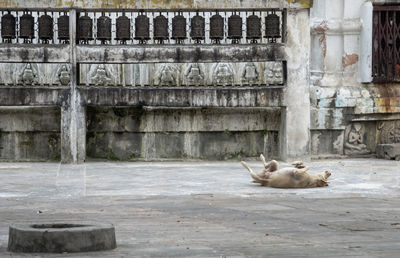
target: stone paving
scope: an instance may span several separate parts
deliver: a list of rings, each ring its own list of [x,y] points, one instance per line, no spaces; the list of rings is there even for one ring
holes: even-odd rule
[[[310,189],[273,189],[252,184],[247,171],[237,162],[139,162],[131,163],[89,162],[82,165],[63,165],[56,163],[0,163],[0,257],[204,257],[400,257],[400,162],[374,159],[340,159],[336,160],[320,160],[306,162],[314,173],[326,170],[332,171],[329,187]],[[7,252],[8,224],[17,222],[74,221],[78,220],[108,222],[115,224],[118,248],[112,251],[68,254],[18,254]],[[248,164],[256,170],[261,169],[261,163],[253,161]]]

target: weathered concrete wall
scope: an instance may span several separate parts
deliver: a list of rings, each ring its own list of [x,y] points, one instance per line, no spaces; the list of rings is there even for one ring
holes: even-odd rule
[[[301,10],[289,10],[287,16],[287,43],[286,47],[287,63],[287,80],[284,97],[285,115],[283,129],[281,132],[282,140],[282,158],[306,156],[310,154],[310,108],[309,85],[309,62],[310,38],[306,35],[310,35],[309,20],[309,9],[303,9]]]
[[[38,161],[55,160],[60,160],[61,155],[60,148],[60,109],[51,107],[23,107],[2,107],[0,110],[0,160]]]
[[[371,83],[371,71],[364,71],[371,68],[371,42],[367,41],[372,39],[372,23],[371,1],[363,0],[342,0],[338,1],[316,0],[311,11],[311,24],[312,40],[311,53],[311,81],[310,85],[311,115],[312,153],[316,155],[325,154],[337,154],[356,155],[374,153],[378,144],[383,143],[381,137],[381,126],[392,135],[400,135],[400,130],[396,124],[384,127],[392,121],[398,121],[400,109],[400,84],[393,83],[387,84],[377,84]],[[392,143],[400,142],[400,137],[392,137]],[[372,1],[372,3],[381,3],[390,1]]]
[[[280,108],[178,108],[158,107],[136,108],[96,107],[88,107],[87,112],[88,127],[87,132],[87,154],[89,158],[98,158],[116,160],[131,160],[142,159],[147,160],[160,159],[182,159],[186,158],[203,159],[226,159],[253,156],[263,153],[269,158],[275,158],[279,157]]]

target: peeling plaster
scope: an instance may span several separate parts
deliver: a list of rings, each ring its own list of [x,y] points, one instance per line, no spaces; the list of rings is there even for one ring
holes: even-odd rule
[[[326,57],[327,48],[326,37],[326,33],[325,33],[328,29],[328,24],[326,20],[324,20],[318,25],[314,28],[314,31],[319,34],[321,34],[319,41],[321,48],[322,46],[323,52],[323,56]]]
[[[344,55],[342,58],[342,65],[344,69],[346,67],[352,65],[358,62],[358,58],[359,59],[357,54],[353,54],[349,55]]]

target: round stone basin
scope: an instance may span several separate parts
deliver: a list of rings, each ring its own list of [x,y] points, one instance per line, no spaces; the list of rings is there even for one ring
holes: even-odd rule
[[[92,222],[85,223],[79,222],[68,222],[64,223],[60,222],[50,222],[48,223],[42,223],[12,224],[9,228],[9,233],[8,250],[12,252],[41,253],[83,252],[108,250],[116,248],[115,228],[112,224]]]

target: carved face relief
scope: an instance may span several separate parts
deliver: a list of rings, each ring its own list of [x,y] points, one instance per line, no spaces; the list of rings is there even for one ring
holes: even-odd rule
[[[176,69],[173,65],[169,64],[164,64],[160,69],[158,78],[159,84],[159,85],[172,86],[176,86],[176,78],[177,74]]]
[[[283,84],[283,69],[282,62],[266,62],[266,67],[264,73],[265,81],[267,85]]]
[[[91,76],[91,82],[96,85],[106,86],[110,84],[111,84],[112,80],[111,74],[110,73],[106,68],[104,64],[101,64],[97,66],[95,70],[94,75]]]
[[[242,78],[242,82],[245,84],[254,85],[252,84],[257,84],[258,78],[258,71],[254,63],[247,63],[243,71]]]
[[[60,68],[57,74],[58,74],[58,79],[62,85],[68,85],[70,81],[70,73],[69,69],[67,65],[63,64]]]
[[[234,80],[233,75],[233,69],[231,65],[232,64],[223,63],[219,63],[215,68],[215,69],[213,73],[213,84],[216,85],[224,85],[222,86],[228,85],[232,85]]]
[[[195,63],[196,64],[190,64],[188,68],[185,73],[186,80],[188,85],[194,85],[198,86],[200,85],[204,85],[204,75],[200,65]]]
[[[25,65],[20,76],[20,82],[21,80],[23,84],[28,85],[33,85],[37,83],[37,69],[34,69],[32,65],[32,64],[29,63]]]

